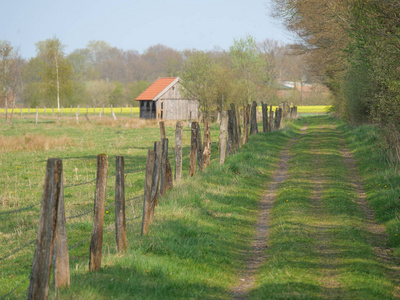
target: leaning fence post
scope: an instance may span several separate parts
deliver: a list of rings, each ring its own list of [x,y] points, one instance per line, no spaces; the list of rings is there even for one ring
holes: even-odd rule
[[[60,228],[57,234],[57,226],[62,226],[62,220],[58,220],[58,214],[63,207],[59,207],[62,200],[63,187],[62,186],[62,163],[61,159],[48,159],[46,169],[45,181],[43,190],[38,233],[33,260],[29,285],[27,299],[47,299],[49,289],[50,273],[53,257],[54,244],[58,233],[62,233],[65,229]],[[68,246],[62,242],[66,241],[58,235],[56,250],[57,249],[56,253]],[[61,261],[56,259],[57,269],[57,273],[64,271],[59,269],[65,263],[57,264]],[[69,273],[67,277],[63,277],[61,281],[69,283]],[[59,277],[57,275],[57,284],[60,284]],[[65,214],[64,221],[65,223]]]
[[[162,141],[162,150],[161,165],[160,184],[160,194],[161,196],[165,196],[167,187],[166,180],[167,165],[168,151],[168,140],[167,138],[163,138]]]
[[[171,165],[169,159],[168,154],[167,152],[166,161],[166,172],[165,176],[166,189],[171,189],[173,186],[172,176],[172,172]],[[164,121],[160,121],[159,123],[160,127],[161,143],[163,143],[163,139],[166,138],[165,127]]]
[[[181,121],[176,122],[175,142],[175,180],[177,181],[181,180],[182,176],[182,131],[183,125]]]
[[[97,170],[96,187],[94,205],[94,215],[92,235],[90,245],[89,271],[95,271],[101,268],[102,247],[103,233],[103,227],[105,206],[106,192],[107,181],[108,167],[108,156],[105,154],[100,154],[97,158]]]
[[[227,117],[227,111],[222,111],[221,114],[221,118],[220,133],[219,137],[220,157],[220,163],[221,165],[224,164],[226,155],[227,139],[228,115]]]
[[[160,168],[161,168],[161,143],[159,142],[155,142],[154,145],[154,150],[156,154],[154,162],[153,174],[152,174],[151,195],[151,200],[150,219],[150,223],[152,223],[154,214],[155,206],[156,206],[158,202],[159,190]]]
[[[191,148],[189,166],[189,176],[191,176],[195,175],[196,169],[197,146],[198,145],[197,138],[197,131],[198,123],[196,122],[192,122],[191,127]]]
[[[142,228],[141,235],[146,235],[147,233],[150,222],[151,202],[151,192],[152,178],[156,153],[154,150],[149,149],[147,158],[146,167],[145,177],[144,194],[143,212],[142,223]]]
[[[115,191],[115,224],[116,240],[117,248],[119,252],[125,252],[127,245],[126,223],[125,212],[125,200],[124,167],[124,156],[116,156],[116,168]]]

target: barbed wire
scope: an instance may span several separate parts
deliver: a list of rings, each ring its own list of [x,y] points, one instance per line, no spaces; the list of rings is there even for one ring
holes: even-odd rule
[[[68,217],[65,218],[67,219],[72,219],[80,217],[88,214],[94,211],[94,209],[91,209],[91,210],[81,213],[80,214]]]
[[[142,217],[142,215],[140,215],[138,216],[133,218],[127,219],[126,218],[126,222],[128,222],[138,219]]]
[[[91,183],[97,180],[96,179],[96,178],[93,179],[86,182],[76,184],[64,186],[64,189],[78,186],[86,185]]]
[[[38,202],[29,206],[14,210],[4,211],[0,212],[0,215],[16,213],[21,211],[28,210],[36,206],[42,202],[40,201],[38,201]]]
[[[34,239],[21,246],[18,248],[14,250],[9,254],[5,256],[0,258],[0,261],[2,261],[15,254],[21,251],[33,243],[36,242],[37,239]]]
[[[68,247],[68,250],[71,250],[78,247],[80,245],[86,241],[89,241],[87,240],[91,239],[92,234],[90,234],[89,237],[87,237],[84,239],[78,242],[73,245]]]
[[[143,194],[136,196],[132,198],[125,200],[125,202],[129,202],[142,197],[145,195]]]
[[[30,273],[22,282],[9,292],[6,294],[2,296],[1,296],[0,300],[6,299],[6,297],[7,297],[13,293],[24,283],[29,279],[30,279]]]

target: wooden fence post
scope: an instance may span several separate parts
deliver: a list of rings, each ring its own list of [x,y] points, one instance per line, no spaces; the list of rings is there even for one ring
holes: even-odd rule
[[[238,105],[236,112],[236,116],[237,130],[238,134],[237,139],[238,148],[241,148],[242,144],[241,133],[241,129],[240,114],[240,110]]]
[[[95,271],[101,268],[102,249],[103,231],[103,227],[105,206],[106,194],[107,181],[108,167],[108,156],[105,154],[100,154],[97,158],[97,172],[96,185],[94,205],[94,210],[93,227],[91,240],[90,245],[89,271]]]
[[[231,110],[229,110],[227,111],[228,115],[228,125],[227,129],[228,133],[226,156],[230,156],[229,155],[234,152],[235,148],[234,143],[235,143],[234,138],[234,123],[233,116],[234,112]]]
[[[36,126],[38,123],[38,107],[36,107]]]
[[[219,148],[220,157],[219,155],[221,165],[224,164],[226,156],[227,150],[227,138],[228,118],[227,113],[226,111],[222,111],[221,114],[221,123],[220,127],[219,144]]]
[[[198,145],[197,138],[197,131],[198,123],[196,122],[192,122],[191,127],[191,150],[190,154],[189,171],[189,176],[191,176],[195,175],[196,169],[197,146]]]
[[[272,105],[270,105],[269,118],[269,130],[270,132],[274,131],[274,114]]]
[[[125,177],[124,172],[124,156],[116,156],[116,168],[115,191],[115,222],[116,242],[118,251],[122,253],[126,251],[127,245],[126,223],[125,210],[125,186],[124,181]]]
[[[198,162],[199,171],[203,171],[204,167],[203,148],[201,133],[200,125],[198,123],[196,128],[197,136],[197,164]]]
[[[268,116],[268,105],[261,102],[262,108],[262,112],[263,128],[263,132],[267,132],[269,131]]]
[[[207,118],[206,120],[205,118],[204,131],[203,157],[204,161],[204,167],[208,167],[210,165],[211,153],[211,141],[209,119]]]
[[[161,162],[161,143],[159,142],[155,142],[154,145],[154,150],[156,154],[154,162],[153,174],[152,175],[151,196],[150,221],[151,224],[153,220],[155,207],[158,204],[160,174]]]
[[[176,122],[175,142],[175,175],[174,177],[176,181],[177,181],[181,180],[182,176],[182,133],[183,125],[181,121]]]
[[[166,163],[166,189],[171,189],[173,186],[172,174],[172,170],[168,154],[167,152]],[[163,139],[166,138],[165,127],[164,121],[160,121],[159,123],[160,127],[161,143],[161,145],[162,147]]]
[[[149,225],[150,223],[151,201],[151,192],[152,178],[156,153],[154,150],[149,149],[147,158],[146,167],[145,179],[144,192],[143,215],[142,220],[142,229],[141,234],[142,236],[147,234]]]
[[[230,105],[230,106],[232,113],[232,122],[233,136],[232,141],[233,139],[233,147],[234,151],[238,150],[239,148],[239,144],[238,140],[239,136],[238,131],[238,126],[236,110],[235,106],[232,102]]]
[[[116,116],[113,110],[113,106],[111,104],[110,108],[111,106],[111,112],[112,116],[115,121],[117,120]]]
[[[254,100],[253,103],[251,107],[251,116],[250,127],[250,135],[253,135],[258,133],[257,118],[257,104]]]
[[[46,106],[44,106],[44,115],[46,115]]]
[[[168,151],[168,140],[167,138],[163,138],[162,141],[162,148],[161,165],[160,184],[160,194],[161,196],[165,196],[167,187],[166,182],[166,178]]]
[[[248,121],[247,117],[248,115],[247,111],[247,107],[245,104],[243,107],[243,137],[242,144],[244,145],[248,140]]]
[[[53,260],[53,252],[55,255],[54,278],[56,288],[61,287],[65,287],[69,285],[69,268],[67,240],[65,226],[65,215],[63,201],[63,182],[62,159],[48,159],[46,169],[46,174],[42,197],[42,203],[39,223],[38,236],[36,243],[34,257],[32,265],[30,280],[28,291],[27,299],[47,299],[49,289],[50,273],[51,267]]]
[[[67,237],[66,224],[65,210],[64,205],[64,197],[63,172],[62,161],[60,160],[61,171],[60,188],[60,196],[59,198],[57,215],[56,230],[55,234],[53,255],[54,259],[54,284],[56,289],[61,288],[67,288],[70,284],[69,258]]]

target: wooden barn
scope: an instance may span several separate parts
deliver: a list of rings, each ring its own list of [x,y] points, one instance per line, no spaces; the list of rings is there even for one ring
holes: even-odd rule
[[[199,112],[199,102],[196,100],[183,99],[181,92],[182,89],[179,77],[169,77],[167,78],[160,78],[154,82],[151,86],[138,96],[134,101],[140,101],[140,118],[149,119],[174,120],[178,120],[197,119]]]

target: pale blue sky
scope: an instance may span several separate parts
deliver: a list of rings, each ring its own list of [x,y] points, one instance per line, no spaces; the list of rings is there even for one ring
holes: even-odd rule
[[[276,20],[272,20],[269,15],[269,0],[112,0],[0,0],[0,11],[2,12],[0,20],[0,40],[9,40],[14,47],[19,47],[22,57],[29,58],[36,55],[36,42],[57,36],[66,47],[67,54],[76,49],[86,47],[88,42],[92,40],[103,40],[115,47],[126,50],[131,49],[137,50],[142,53],[147,47],[160,43],[178,50],[188,49],[211,50],[216,46],[227,50],[232,43],[234,38],[239,38],[249,34],[253,36],[259,41],[269,38],[289,43],[289,35],[283,31]]]

